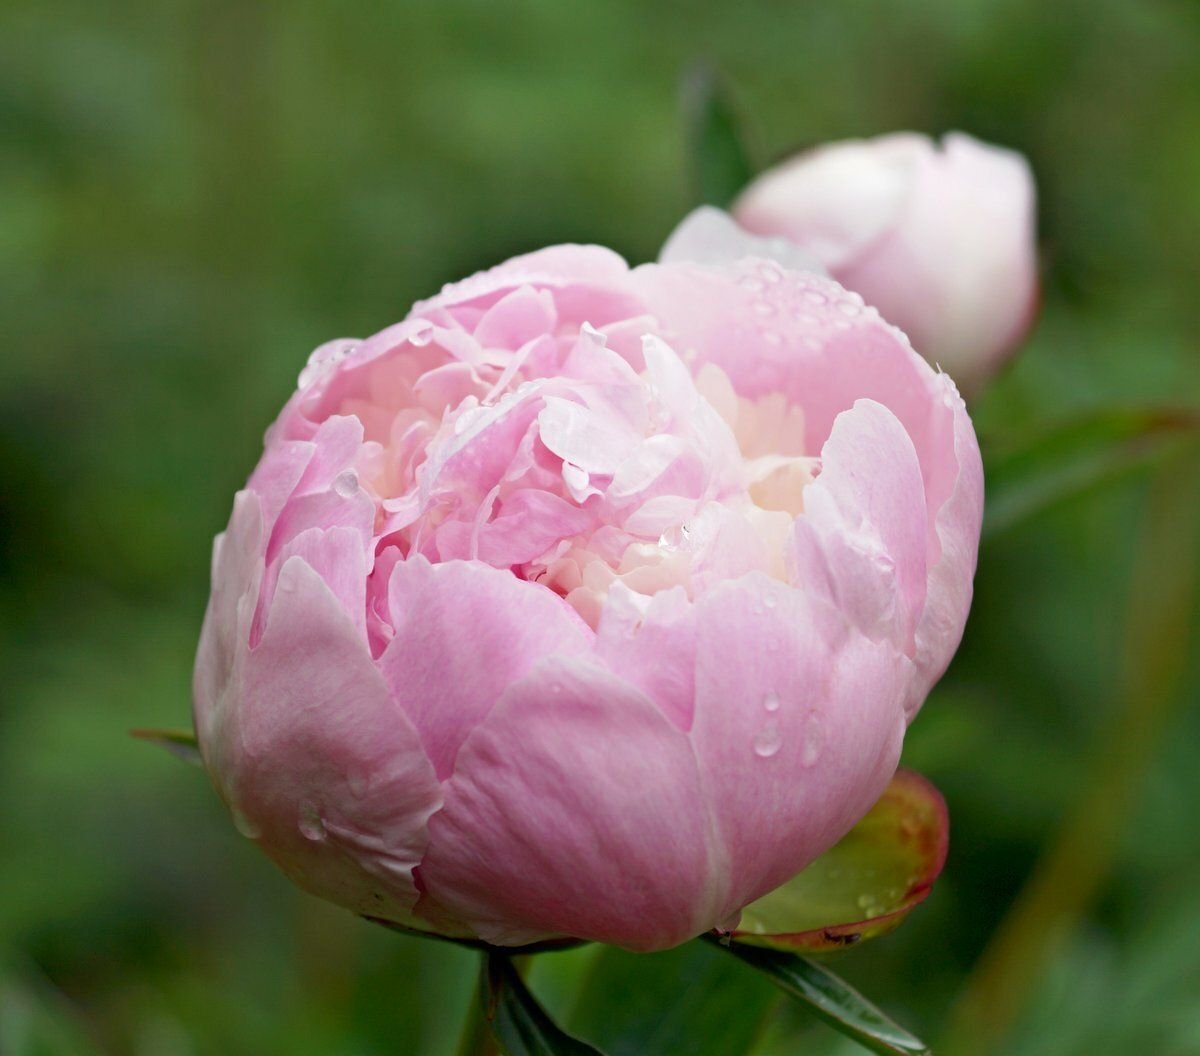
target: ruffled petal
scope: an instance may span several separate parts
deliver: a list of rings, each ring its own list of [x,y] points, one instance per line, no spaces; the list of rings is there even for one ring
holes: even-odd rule
[[[916,653],[915,633],[926,599],[926,505],[920,470],[911,440],[893,414],[875,401],[861,400],[838,417],[822,452],[820,477],[805,490],[805,515],[794,524],[791,554],[794,582],[801,589],[819,592],[869,638],[890,640],[895,648],[911,656]]]

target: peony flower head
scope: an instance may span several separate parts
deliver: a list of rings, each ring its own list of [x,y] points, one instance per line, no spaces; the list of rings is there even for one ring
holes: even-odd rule
[[[300,886],[357,912],[425,930],[510,946],[567,936],[656,950],[725,924],[837,841],[878,798],[895,769],[905,728],[956,648],[968,610],[980,523],[983,483],[975,437],[953,381],[929,368],[900,333],[832,280],[752,257],[732,264],[627,265],[601,247],[560,246],[512,260],[416,305],[406,320],[365,340],[333,341],[314,352],[214,550],[213,587],[195,668],[195,719],[205,764],[239,825]]]
[[[836,280],[863,296],[909,335],[919,353],[949,372],[968,393],[977,393],[1017,346],[1032,322],[1037,299],[1037,277],[1034,180],[1023,156],[960,133],[950,133],[938,144],[916,133],[896,133],[872,139],[832,143],[798,155],[765,172],[734,202],[733,215],[744,228],[759,235],[782,237],[813,256]]]

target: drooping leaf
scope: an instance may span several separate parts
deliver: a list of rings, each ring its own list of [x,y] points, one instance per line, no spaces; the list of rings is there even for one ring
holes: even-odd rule
[[[732,936],[739,943],[810,952],[831,951],[890,932],[926,897],[944,864],[948,839],[948,816],[943,798],[929,781],[913,771],[900,770],[871,811],[836,845],[785,884],[746,907]]]
[[[997,535],[1059,501],[1079,494],[1118,478],[1162,453],[1172,439],[1200,433],[1200,415],[1195,410],[1157,407],[1119,407],[1093,411],[1032,436],[1022,436],[1017,442],[985,444],[987,495],[983,533],[985,538]]]
[[[554,1023],[523,982],[507,953],[491,952],[484,956],[481,985],[485,1002],[485,1017],[497,1042],[507,1056],[605,1056],[598,1049],[569,1035]]]
[[[161,746],[178,758],[192,765],[203,766],[196,735],[192,730],[177,728],[138,728],[130,731],[130,736]]]
[[[827,968],[804,957],[779,950],[754,948],[708,935],[706,939],[726,949],[730,954],[769,977],[773,982],[791,996],[806,1005],[816,1015],[842,1034],[852,1038],[870,1051],[888,1056],[921,1056],[930,1052],[926,1045],[891,1019],[856,990]]]
[[[755,174],[746,152],[739,117],[731,99],[727,84],[716,70],[707,63],[697,63],[685,75],[682,86],[682,107],[688,164],[696,203],[726,207]]]

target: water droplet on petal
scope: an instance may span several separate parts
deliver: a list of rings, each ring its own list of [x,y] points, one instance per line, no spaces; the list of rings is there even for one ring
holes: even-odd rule
[[[761,728],[754,738],[753,747],[754,753],[761,758],[768,758],[775,755],[779,751],[782,744],[782,738],[778,724],[772,722]]]
[[[358,339],[339,338],[325,343],[313,350],[298,378],[298,388],[305,388],[325,375],[339,362],[351,353],[357,347]]]
[[[779,696],[775,693],[771,692],[764,697],[763,704],[764,709],[768,712],[775,712],[780,709],[781,703]]]
[[[326,827],[315,806],[311,804],[305,804],[301,809],[301,814],[298,824],[299,830],[304,837],[311,841],[320,841],[326,838]]]
[[[676,551],[687,547],[691,538],[692,530],[686,525],[669,527],[661,534],[658,543],[661,548],[667,551]]]
[[[408,338],[408,343],[416,347],[425,347],[431,343],[435,335],[435,330],[432,324],[428,323],[424,323],[423,325],[419,325]]]
[[[346,470],[336,476],[332,484],[332,490],[338,495],[344,498],[350,498],[357,494],[359,487],[358,475],[352,470]]]

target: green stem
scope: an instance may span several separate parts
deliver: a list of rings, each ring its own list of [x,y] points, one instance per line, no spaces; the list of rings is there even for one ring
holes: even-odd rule
[[[1118,705],[1106,729],[1098,736],[1082,793],[976,965],[955,1008],[944,1043],[936,1050],[944,1056],[985,1056],[997,1051],[1040,979],[1040,973],[1085,914],[1110,873],[1140,787],[1176,715],[1187,656],[1197,584],[1197,540],[1200,536],[1200,474],[1196,469],[1196,448],[1191,445],[1165,464],[1151,483],[1131,585],[1122,688]]]
[[[480,954],[481,967],[478,983],[469,1006],[467,1017],[458,1050],[458,1056],[499,1056],[500,1050],[496,1043],[489,1023],[485,1014],[485,1004],[487,1000],[486,969],[488,953]]]

